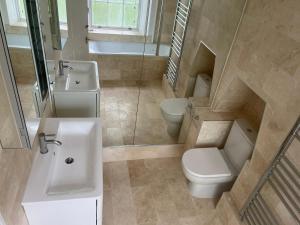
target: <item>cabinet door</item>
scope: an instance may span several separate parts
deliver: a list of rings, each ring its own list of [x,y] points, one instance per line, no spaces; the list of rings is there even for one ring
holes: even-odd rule
[[[24,206],[27,217],[30,225],[95,225],[97,220],[96,219],[96,208],[95,199],[90,199],[78,199],[70,200],[54,201],[38,203],[29,204]]]
[[[97,98],[96,93],[91,93],[79,92],[77,93],[73,92],[71,93],[54,93],[54,97],[56,116],[59,117],[97,117]]]

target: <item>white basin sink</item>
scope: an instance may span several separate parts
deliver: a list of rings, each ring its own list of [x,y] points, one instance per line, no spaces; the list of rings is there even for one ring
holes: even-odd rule
[[[48,68],[48,72],[50,77],[51,87],[51,91],[53,99],[54,105],[54,110],[57,117],[79,118],[80,117],[100,117],[100,94],[99,75],[97,62],[91,61],[70,61],[64,64],[70,67],[64,69],[64,76],[55,75],[55,61],[47,60]]]
[[[61,141],[64,145],[60,146],[54,146],[55,156],[52,165],[48,186],[47,194],[51,195],[72,193],[89,192],[95,189],[98,171],[95,167],[98,163],[96,141],[97,137],[96,124],[92,121],[77,121],[75,124],[74,121],[61,121],[59,125],[56,139]]]
[[[99,198],[103,194],[102,171],[102,152],[101,127],[100,120],[95,118],[72,119],[70,118],[63,119],[57,118],[48,118],[46,121],[44,131],[47,134],[57,134],[55,139],[62,142],[62,146],[48,145],[49,152],[46,154],[41,154],[38,149],[27,185],[23,201],[23,205],[35,202],[74,199],[89,197]]]
[[[64,71],[65,76],[56,76],[55,80],[55,84],[53,88],[53,92],[60,91],[58,92],[67,91],[94,91],[98,89],[99,89],[99,82],[98,67],[96,62],[90,61],[69,61],[71,62],[64,64],[70,66],[70,68],[65,68]]]

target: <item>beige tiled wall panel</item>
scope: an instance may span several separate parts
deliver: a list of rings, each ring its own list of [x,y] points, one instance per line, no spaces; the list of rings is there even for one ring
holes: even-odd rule
[[[279,150],[281,145],[296,121],[300,113],[300,97],[299,93],[300,87],[300,66],[299,62],[300,56],[300,35],[299,31],[300,21],[299,16],[300,6],[299,1],[294,0],[266,2],[264,1],[255,0],[249,1],[235,42],[227,65],[213,103],[214,110],[226,110],[226,103],[229,111],[234,104],[231,97],[240,93],[233,86],[231,81],[238,79],[243,82],[254,91],[257,95],[261,97],[266,104],[252,159],[243,169],[232,189],[231,194],[238,208],[242,208],[247,198],[252,191],[259,179],[270,164]],[[275,206],[278,213],[287,216],[285,209],[281,206]],[[289,224],[288,220],[282,218],[283,224]],[[275,205],[277,204],[275,199],[270,199],[271,203]]]
[[[245,0],[222,1],[214,0],[194,0],[189,23],[187,31],[182,58],[179,71],[179,76],[177,86],[177,92],[178,96],[185,96],[187,92],[187,82],[194,64],[199,63],[194,60],[202,40],[216,55],[214,72],[213,73],[213,77],[211,93],[215,92],[218,82],[222,72],[225,61],[230,49],[237,26],[241,16],[245,1]]]
[[[0,210],[5,221],[7,225],[28,225],[27,220],[23,209],[21,203],[26,185],[27,180],[31,167],[33,155],[33,151],[17,150],[5,150],[0,152],[0,168],[1,172],[0,181],[1,190],[0,195]]]
[[[162,81],[162,88],[164,93],[167,99],[168,98],[174,98],[176,97],[166,77],[167,76],[163,76]]]
[[[5,81],[2,73],[1,66],[0,68],[0,138],[1,144],[3,148],[17,148],[21,146],[21,143],[19,138],[18,137],[18,133],[14,115],[11,106],[8,93],[6,88],[5,85]]]
[[[167,59],[166,57],[152,56],[147,56],[143,57],[141,56],[119,55],[106,55],[90,54],[90,59],[98,62],[100,80],[107,81],[126,81],[149,80],[158,80],[162,79],[162,77],[166,70]]]
[[[254,129],[259,130],[260,124],[261,123],[265,108],[265,102],[258,96],[254,93],[253,93],[251,97],[247,99],[246,103],[243,108],[242,111],[242,112],[252,125]]]
[[[184,149],[187,150],[195,147],[198,135],[199,135],[199,130],[198,126],[194,123],[192,122],[189,129],[189,133],[188,134],[185,142]]]
[[[161,80],[162,76],[166,69],[167,59],[166,57],[147,56],[144,58],[141,56],[124,56],[112,55],[104,56],[102,55],[90,54],[91,59],[97,61],[99,65],[100,79],[106,81],[123,81],[128,82],[140,80]],[[12,63],[15,74],[17,81],[23,84],[32,84],[36,80],[35,76],[34,67],[32,61],[32,56],[31,49],[15,48],[9,48],[11,55]],[[4,133],[11,136],[9,131]],[[7,123],[2,123],[10,125],[9,120]],[[22,101],[23,105],[25,103]]]
[[[217,147],[222,148],[224,145],[227,138],[232,125],[232,121],[203,121],[202,124],[196,143],[197,147]]]
[[[10,56],[11,56],[11,60],[15,76],[18,82],[27,83],[33,83],[36,79],[35,71],[33,61],[31,49],[21,48],[9,48]]]
[[[186,140],[189,133],[190,126],[191,126],[192,119],[191,114],[188,110],[187,112],[185,112],[182,124],[180,130],[179,136],[178,139],[178,143],[185,143]]]
[[[171,40],[174,22],[175,15],[176,9],[176,2],[178,1],[171,0],[168,0],[164,1],[163,22],[162,24],[161,43],[170,44]]]
[[[0,178],[0,211],[5,221],[6,225],[27,225],[27,221],[21,203],[22,198],[31,166],[33,153],[32,151],[28,151],[13,149],[6,149],[9,148],[19,148],[21,145],[17,132],[14,117],[11,110],[9,100],[4,86],[4,82],[0,67],[0,126],[0,138],[4,149],[0,151],[0,169],[1,173]]]

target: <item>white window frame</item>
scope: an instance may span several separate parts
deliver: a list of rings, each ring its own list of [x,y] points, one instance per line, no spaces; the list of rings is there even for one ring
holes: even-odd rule
[[[138,19],[137,23],[137,27],[132,28],[130,27],[118,27],[104,26],[102,27],[98,26],[94,26],[92,23],[92,0],[88,0],[89,13],[88,18],[89,16],[89,27],[92,29],[101,29],[118,30],[126,30],[139,31],[141,27],[141,22],[140,22],[143,16],[142,15],[144,14],[142,10],[142,5],[146,5],[146,1],[142,0],[139,0]]]
[[[20,26],[25,27],[27,26],[26,22],[26,18],[21,17],[20,12],[20,8],[18,0],[3,0],[3,2],[0,0],[1,8],[6,9],[6,12],[2,12],[4,13],[4,17],[3,19],[5,23],[11,26]],[[62,30],[66,30],[67,24],[68,23],[62,22],[61,21],[59,22]],[[22,0],[24,1],[26,0]]]
[[[25,18],[21,17],[20,8],[19,1],[17,0],[13,0],[13,1],[15,5],[16,14],[18,18],[17,20],[20,22],[22,22],[26,21],[26,18]],[[22,0],[24,1],[26,0]],[[26,17],[26,15],[24,16]]]
[[[4,24],[11,26],[16,26],[21,25],[19,26],[24,26],[24,24],[21,24],[25,21],[24,19],[22,20],[20,16],[19,10],[19,6],[17,0],[2,0],[0,3],[2,11],[2,17]]]

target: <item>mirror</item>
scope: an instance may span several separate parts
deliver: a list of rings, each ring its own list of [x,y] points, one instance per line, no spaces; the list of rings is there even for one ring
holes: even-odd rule
[[[21,137],[25,139],[26,143],[22,142],[22,147],[17,139],[18,135],[10,135],[15,141],[11,142],[1,133],[1,142],[2,148],[18,148],[23,147],[30,148],[38,128],[39,124],[39,119],[42,115],[44,111],[48,94],[48,82],[43,54],[43,47],[41,44],[41,39],[39,27],[38,18],[31,15],[36,15],[37,6],[35,1],[27,0],[27,11],[23,0],[13,1],[1,0],[0,8],[1,18],[1,42],[3,46],[1,54],[6,56],[6,64],[2,64],[2,80],[6,79],[6,83],[2,82],[1,90],[7,90],[1,93],[1,97],[7,101],[7,104],[2,107],[1,117],[4,116],[5,120],[9,127],[8,131],[13,130],[13,128],[20,129]],[[12,65],[8,75],[4,70],[3,65]],[[12,121],[12,111],[18,111],[19,113]],[[8,95],[12,96],[8,101]],[[27,14],[32,16],[27,17]],[[5,109],[7,112],[5,115]],[[30,32],[28,31],[29,26]]]
[[[51,60],[54,59],[56,50],[61,51],[65,45],[68,34],[67,16],[66,9],[66,0],[37,0],[39,7],[39,18],[41,26],[40,25],[43,39],[43,42],[46,58]]]
[[[48,1],[49,5],[48,8],[49,10],[50,24],[52,40],[52,45],[53,49],[58,50],[62,50],[61,39],[60,28],[59,17],[57,1],[55,0],[50,0]]]
[[[72,63],[71,59],[82,61],[96,61],[98,65],[101,90],[100,103],[97,107],[103,122],[103,146],[133,145],[138,144],[171,144],[177,141],[166,133],[166,125],[160,112],[160,103],[165,97],[161,87],[162,77],[165,72],[170,48],[177,1],[151,0],[144,1],[140,0],[121,1],[105,0],[72,1],[67,0],[68,38],[64,47],[58,55],[51,54],[46,42],[44,42],[49,73],[53,84],[51,91],[53,99],[54,116],[67,116],[71,117],[75,114],[62,113],[60,109],[62,96],[58,98],[55,88],[58,83],[56,79],[52,76],[55,65],[57,71],[57,61],[62,58],[70,62],[65,66],[71,66],[73,70],[67,74],[69,75],[75,71],[80,62]],[[47,18],[43,18],[43,13],[39,13],[43,24],[42,34],[46,40],[51,40],[51,32],[46,33]],[[47,0],[38,0],[42,11],[42,5]],[[84,98],[84,94],[78,94],[78,98]],[[57,4],[59,13],[62,6]],[[87,6],[89,8],[88,12],[84,10]]]
[[[51,94],[54,116],[75,117],[58,108],[62,106],[71,108],[73,112],[94,112],[85,116],[101,116],[103,121],[103,146],[149,144],[174,144],[178,142],[178,131],[182,121],[177,121],[176,136],[174,129],[170,129],[170,114],[162,114],[173,107],[167,107],[164,111],[160,106],[162,101],[171,97],[185,98],[187,104],[193,97],[193,103],[208,104],[208,98],[212,99],[233,41],[234,37],[242,12],[244,1],[237,4],[219,4],[216,9],[212,1],[203,1],[198,4],[191,5],[191,1],[182,0],[178,1],[152,0],[145,1],[139,0],[122,1],[108,0],[39,0],[39,13],[27,13],[36,17],[28,17],[32,36],[34,57],[39,56],[35,60],[35,67],[40,70],[38,82],[40,92],[43,100],[44,89],[42,83],[46,69],[42,66],[45,55],[47,67],[51,82]],[[74,99],[70,101],[63,100],[63,96],[59,95],[59,83],[66,84],[68,79],[73,86],[63,85],[65,94],[73,88],[80,88],[82,76],[78,73],[87,72],[96,74],[94,65],[98,65],[98,75],[89,84],[101,83],[101,99],[98,92],[93,98],[93,102],[89,106],[85,96],[82,91],[72,95]],[[175,68],[176,72],[173,78],[175,84],[170,87],[164,77],[170,57],[177,53],[180,64]],[[178,16],[175,24],[176,10],[180,14],[190,14],[190,19],[185,15],[184,25]],[[61,37],[66,39],[65,46],[61,41],[61,48],[59,41],[59,32]],[[39,42],[39,29],[41,29],[43,40]],[[199,74],[204,74],[197,85]],[[58,63],[61,59],[71,61]],[[40,27],[38,23],[33,19],[40,20]],[[28,4],[36,0],[27,0]],[[204,94],[207,101],[202,101]],[[21,24],[25,21],[16,20]],[[180,49],[183,45],[182,56]],[[33,8],[28,7],[28,12]],[[225,12],[219,15],[219,11]],[[208,16],[205,12],[211,12]],[[170,48],[174,54],[170,54]],[[180,3],[189,4],[184,6]],[[213,19],[218,16],[218,20]]]
[[[59,17],[65,6],[68,32],[66,44],[59,51],[55,51],[52,42],[52,36],[57,34],[51,28],[52,18],[45,16],[49,6],[47,0],[39,0],[40,10],[40,17],[49,74],[57,76],[51,78],[54,116],[60,116],[73,117],[72,113],[60,114],[58,108],[65,103],[58,105],[56,99],[63,100],[59,96],[55,97],[55,92],[53,88],[57,88],[58,67],[69,76],[74,75],[81,67],[83,61],[96,61],[98,66],[99,78],[101,85],[101,98],[96,100],[93,107],[99,110],[103,121],[103,138],[104,146],[142,144],[174,144],[178,142],[178,137],[167,132],[169,127],[166,119],[162,115],[160,105],[163,100],[170,96],[184,98],[188,101],[188,97],[194,97],[194,92],[198,90],[200,96],[204,93],[206,98],[213,96],[215,90],[232,43],[242,11],[243,1],[239,5],[234,3],[230,4],[219,4],[218,9],[214,9],[214,4],[209,1],[202,1],[201,3],[192,5],[191,1],[139,0],[122,1],[104,0],[67,0],[61,5],[62,0],[51,0],[50,3],[54,4]],[[176,85],[174,90],[168,91],[162,83],[167,67],[172,43],[174,56],[177,52],[179,64],[177,68],[179,76],[174,78]],[[83,93],[77,93],[79,101],[73,101],[78,107],[82,102],[86,103]],[[198,74],[204,74],[208,75],[202,77],[201,90],[196,87]],[[185,16],[184,25],[179,17],[175,24],[176,12]],[[59,59],[68,60],[78,60],[71,62],[58,64]],[[72,82],[80,87],[80,79]],[[182,56],[177,50],[183,46]],[[217,16],[223,17],[215,21],[213,18]],[[221,15],[217,14],[220,10],[225,12]],[[203,12],[212,12],[209,16]],[[58,23],[56,19],[55,24],[57,29]],[[208,24],[202,22],[208,20]],[[234,13],[233,17],[228,15]],[[190,14],[190,21],[187,19]]]

